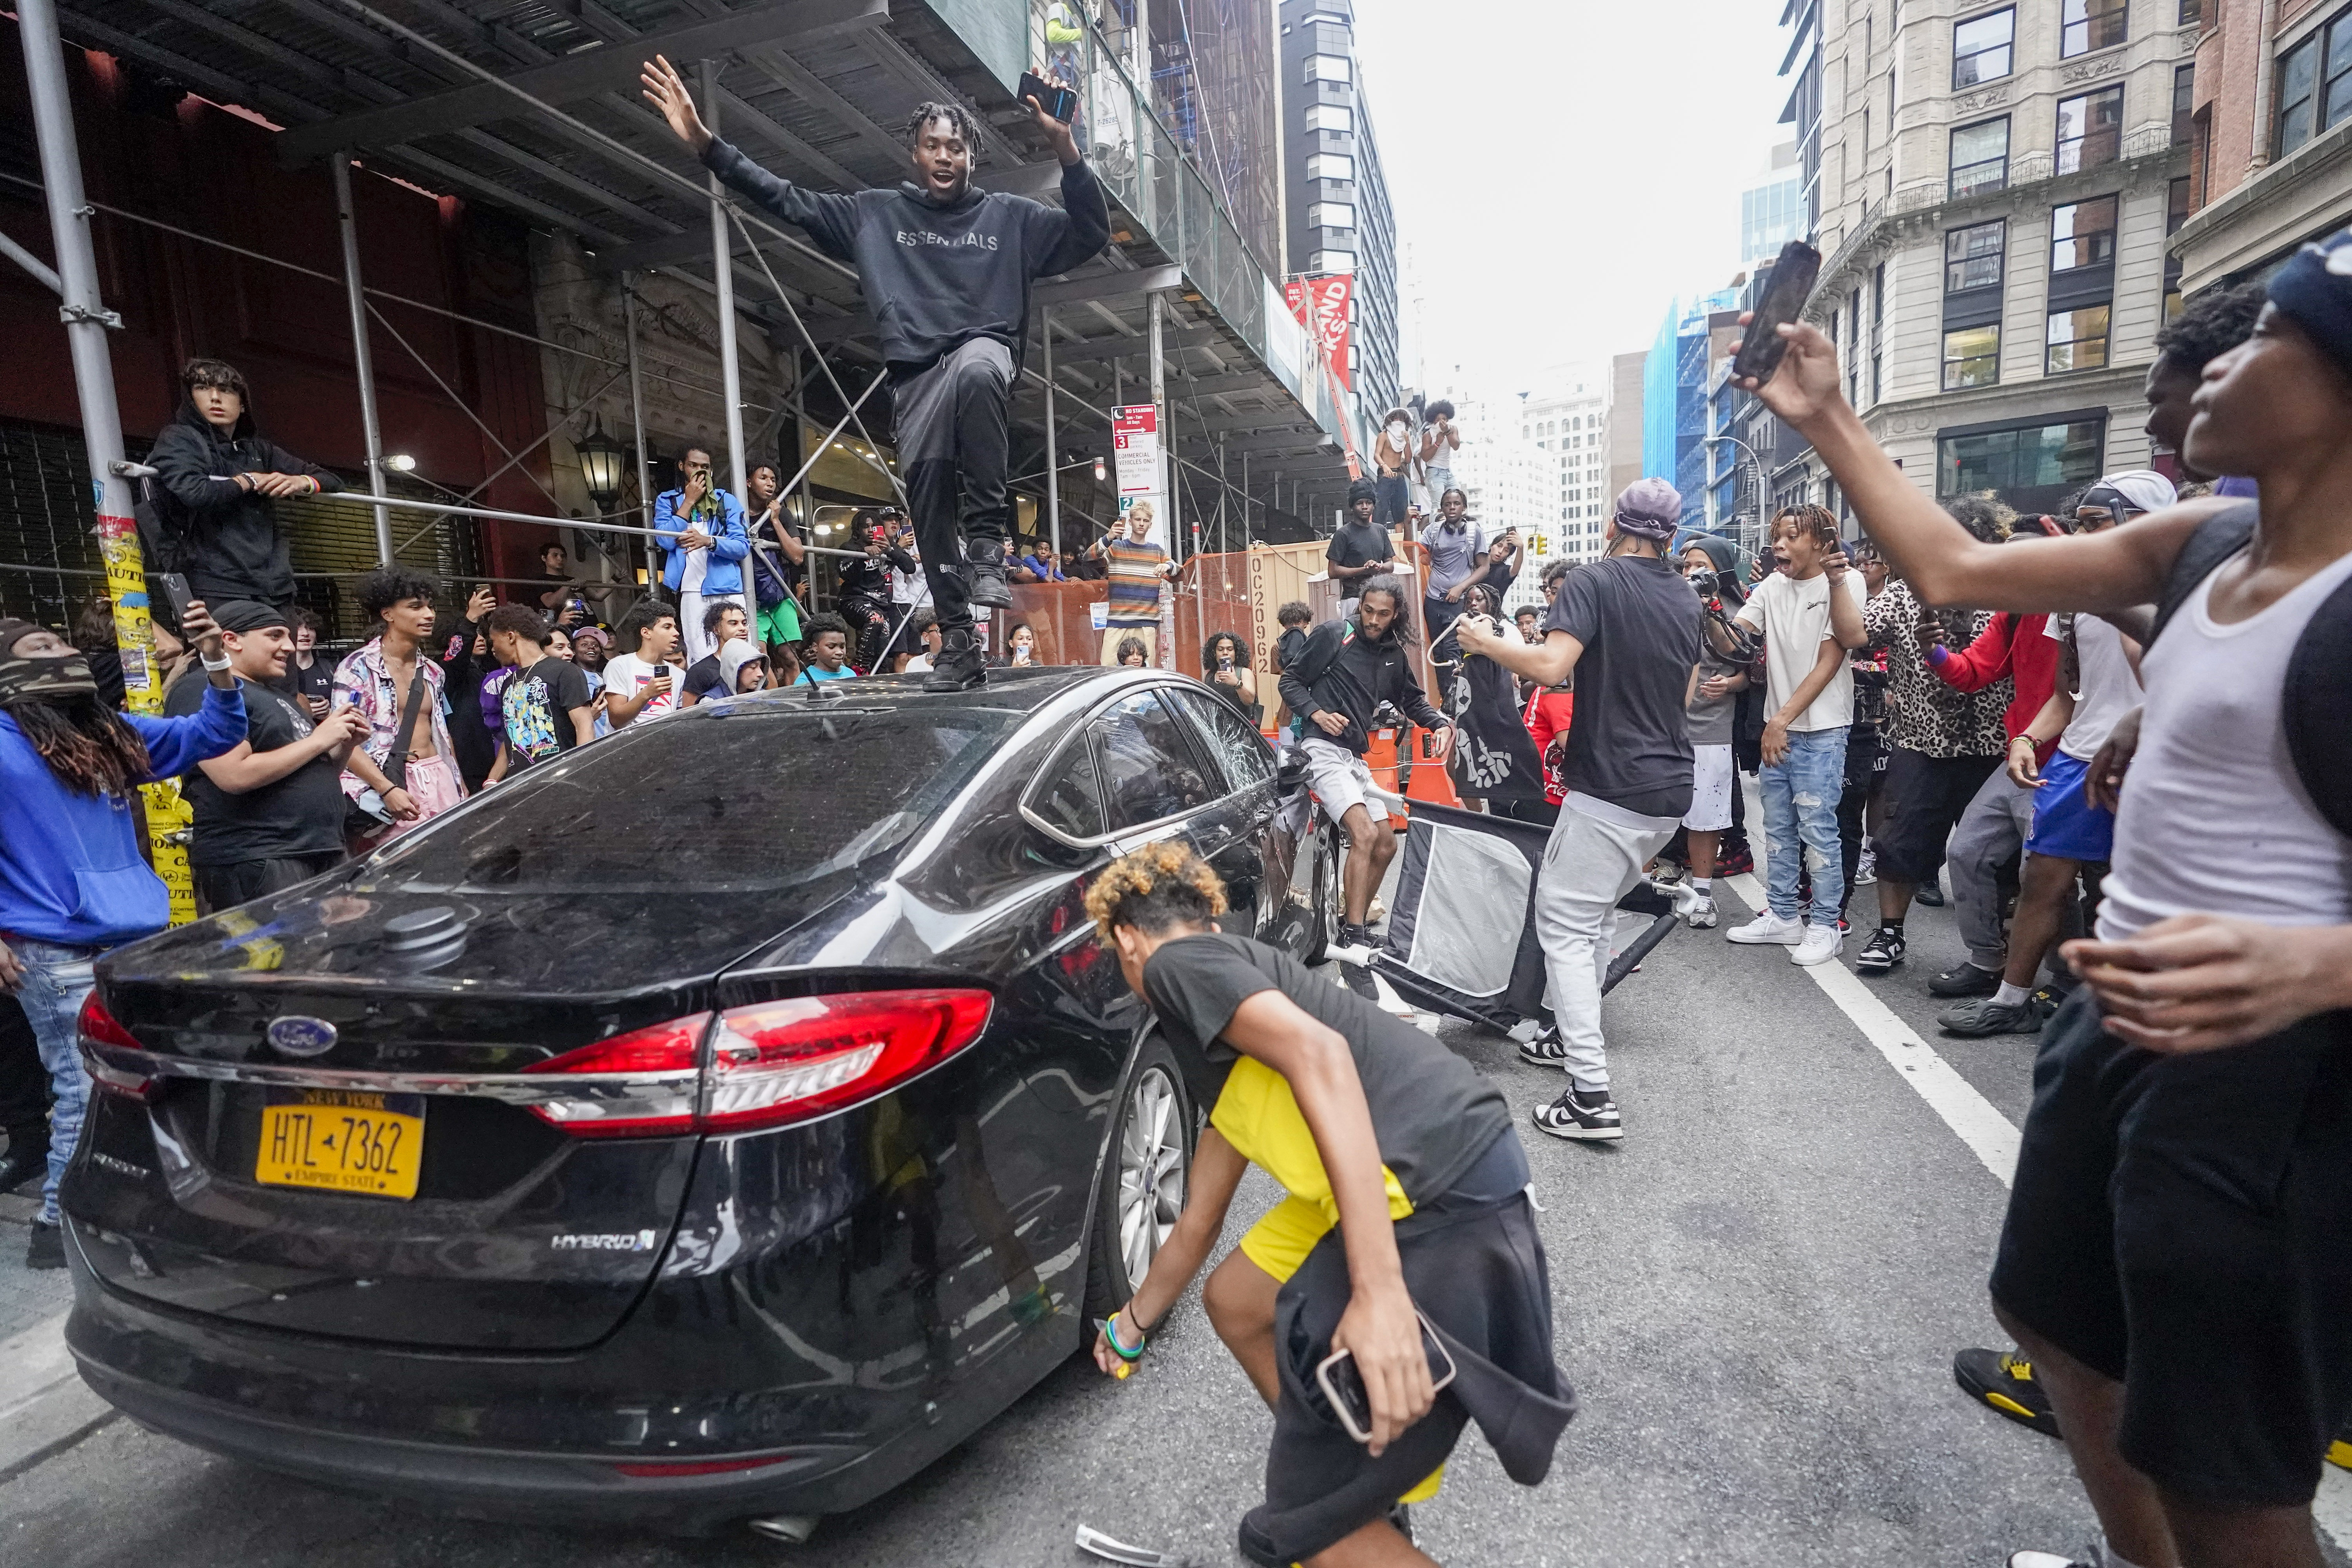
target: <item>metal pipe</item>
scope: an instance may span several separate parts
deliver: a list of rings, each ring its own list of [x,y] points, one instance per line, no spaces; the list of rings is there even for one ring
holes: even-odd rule
[[[2249,170],[2259,170],[2270,163],[2276,133],[2273,123],[2275,75],[2273,39],[2278,26],[2279,0],[2262,0],[2255,39],[2256,67]],[[2196,192],[2199,200],[2208,202],[2213,199],[2210,191]]]
[[[1043,363],[1045,384],[1045,424],[1047,502],[1050,544],[1056,571],[1061,558],[1060,489],[1056,443],[1055,388],[1053,376],[1053,329],[1050,305],[1041,307],[1040,315],[1043,341]]]
[[[382,462],[382,447],[377,403],[373,385],[367,304],[362,288],[348,153],[338,153],[331,160],[331,167],[337,210],[348,311],[352,339],[366,468],[379,563],[388,566],[394,562],[394,550]]]
[[[625,353],[641,515],[650,521],[654,498],[651,486],[636,330],[636,298],[634,271],[624,270],[620,276],[623,295]],[[647,552],[648,584],[658,574],[650,546]]]
[[[730,485],[740,503],[748,505],[748,495],[730,235],[722,184],[715,175],[707,175],[718,314],[725,437],[728,446]],[[719,61],[708,58],[700,63],[699,75],[706,121],[714,137],[719,133]]]
[[[5,256],[46,286],[52,292],[63,296],[64,286],[58,273],[4,233],[0,233],[0,256]]]
[[[1155,292],[1150,297],[1149,331],[1150,388],[1160,455],[1159,473],[1155,476],[1165,517],[1166,534],[1171,560],[1181,563],[1182,557],[1178,524],[1179,509],[1174,482],[1172,430],[1166,396],[1164,353],[1164,293]]]

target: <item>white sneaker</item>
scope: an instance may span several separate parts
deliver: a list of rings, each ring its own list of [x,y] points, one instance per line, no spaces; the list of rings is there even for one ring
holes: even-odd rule
[[[1726,932],[1727,941],[1744,944],[1775,944],[1794,947],[1803,941],[1806,928],[1798,919],[1779,917],[1768,909],[1748,922]]]
[[[1717,908],[1711,898],[1698,901],[1684,914],[1684,921],[1688,928],[1696,930],[1714,929],[1718,925],[1719,918]]]
[[[1792,947],[1789,957],[1793,963],[1809,966],[1828,963],[1835,959],[1842,949],[1843,936],[1834,924],[1827,926],[1809,925],[1804,927],[1802,940]]]

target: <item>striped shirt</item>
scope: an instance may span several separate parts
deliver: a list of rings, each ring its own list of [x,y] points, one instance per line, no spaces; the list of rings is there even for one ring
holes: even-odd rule
[[[1165,548],[1157,542],[1116,539],[1106,544],[1105,555],[1108,564],[1108,624],[1121,626],[1158,626],[1160,616],[1160,588],[1162,570],[1168,557]]]

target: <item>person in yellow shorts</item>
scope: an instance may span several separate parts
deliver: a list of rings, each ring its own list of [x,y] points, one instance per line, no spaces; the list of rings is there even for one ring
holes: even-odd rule
[[[1341,1568],[1430,1563],[1402,1530],[1402,1502],[1433,1495],[1462,1428],[1476,1420],[1516,1481],[1541,1481],[1575,1400],[1552,1357],[1549,1276],[1525,1192],[1528,1170],[1501,1093],[1433,1038],[1265,945],[1219,930],[1224,890],[1212,870],[1181,844],[1160,842],[1115,860],[1090,889],[1086,904],[1131,988],[1147,1003],[1196,1103],[1213,1107],[1195,1153],[1184,1211],[1131,1299],[1097,1331],[1094,1356],[1105,1372],[1124,1372],[1208,1258],[1245,1167],[1256,1163],[1288,1192],[1213,1272],[1203,1292],[1210,1321],[1276,1415],[1263,1502],[1240,1522],[1239,1549],[1255,1564]],[[1322,1362],[1341,1350],[1352,1355],[1369,1409],[1369,1442],[1352,1437],[1316,1375]]]

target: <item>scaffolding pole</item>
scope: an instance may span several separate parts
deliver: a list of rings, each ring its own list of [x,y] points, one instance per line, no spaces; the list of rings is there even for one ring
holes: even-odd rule
[[[641,519],[651,522],[654,497],[651,486],[636,329],[636,299],[634,272],[624,270],[620,279],[623,294],[625,353]],[[651,586],[658,574],[649,547],[646,585]]]
[[[724,407],[724,433],[728,447],[730,486],[740,504],[749,506],[730,224],[722,184],[714,174],[708,176],[714,272],[720,339],[719,351]],[[719,61],[708,58],[700,63],[701,103],[711,134],[719,135]]]
[[[1062,552],[1059,473],[1056,439],[1055,388],[1053,371],[1053,331],[1051,306],[1040,306],[1045,384],[1045,423],[1048,526],[1053,562],[1058,571]]]
[[[389,566],[394,561],[394,548],[383,468],[380,424],[373,374],[367,302],[362,279],[349,153],[338,153],[331,165],[353,349],[366,468],[379,563]]]

